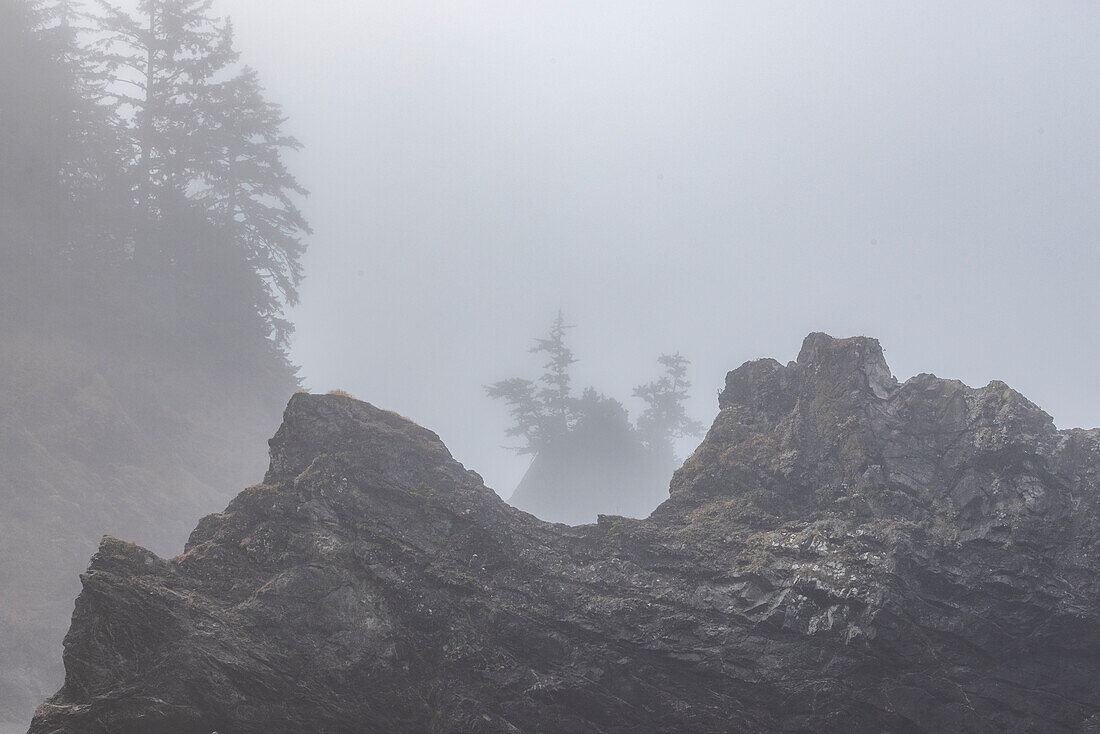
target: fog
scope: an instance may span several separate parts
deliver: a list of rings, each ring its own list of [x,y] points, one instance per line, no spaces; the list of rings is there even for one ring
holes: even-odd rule
[[[143,28],[100,7],[97,32],[71,34],[64,3],[0,0],[0,531],[0,722],[23,720],[61,682],[60,645],[87,562],[105,532],[175,556],[201,516],[221,510],[242,487],[263,477],[266,446],[298,376],[311,392],[341,390],[428,426],[499,494],[545,517],[580,524],[605,511],[642,515],[667,495],[667,476],[700,440],[647,429],[634,388],[660,376],[659,355],[683,354],[693,386],[681,424],[711,424],[726,371],[759,357],[793,360],[808,332],[877,336],[899,380],[927,371],[978,386],[1001,379],[1044,408],[1061,428],[1100,425],[1100,331],[1093,326],[1100,303],[1100,4],[1076,2],[581,3],[214,0],[210,13],[231,18],[244,72],[232,60],[224,29],[199,14],[148,44],[162,50],[191,32],[193,56],[154,64]],[[539,379],[550,350],[530,351],[562,314],[575,396],[591,385],[631,411],[590,392],[572,417],[545,411],[566,428],[534,451],[517,456],[507,403],[489,399],[485,388],[508,378]],[[139,62],[114,70],[107,49]],[[296,330],[285,343],[284,314]]]
[[[1100,208],[1096,206],[1100,160],[1100,8],[1090,3],[721,3],[293,2],[289,0],[219,0],[215,12],[232,18],[243,60],[259,70],[268,96],[281,104],[304,149],[288,162],[312,195],[303,206],[313,226],[291,355],[310,390],[339,389],[409,416],[439,432],[455,454],[507,498],[529,463],[503,449],[507,410],[485,399],[483,385],[508,376],[536,376],[541,365],[526,351],[561,308],[571,322],[575,385],[594,385],[631,407],[630,388],[653,377],[657,354],[678,350],[693,361],[692,415],[709,422],[725,372],[754,357],[793,358],[808,331],[877,336],[898,378],[929,371],[977,385],[1001,378],[1046,409],[1061,427],[1097,425],[1100,395],[1093,379],[1100,335],[1092,326],[1098,295]]]
[[[709,423],[724,374],[745,360],[765,356],[791,360],[808,331],[877,336],[898,378],[926,371],[980,385],[1001,378],[1048,410],[1062,427],[1098,424],[1100,393],[1096,382],[1100,207],[1096,207],[1100,149],[1100,7],[1090,3],[425,3],[221,1],[217,10],[233,17],[243,57],[261,71],[269,96],[280,101],[305,149],[290,162],[312,194],[305,208],[314,225],[292,354],[311,390],[339,389],[408,415],[439,432],[455,454],[507,497],[528,463],[502,449],[507,411],[485,398],[482,385],[512,375],[536,377],[540,366],[527,349],[561,308],[572,323],[575,379],[628,401],[631,386],[652,378],[658,353],[679,350],[693,361],[693,415]]]

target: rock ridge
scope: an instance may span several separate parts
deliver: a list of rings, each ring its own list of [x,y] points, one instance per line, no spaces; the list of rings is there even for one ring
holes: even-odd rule
[[[181,556],[166,560],[125,542],[105,537],[85,576],[65,645],[66,685],[37,711],[30,734],[377,732],[973,732],[1094,732],[1100,710],[1100,430],[1057,431],[1049,415],[1001,382],[977,388],[923,374],[901,383],[892,377],[877,340],[810,334],[795,362],[752,361],[729,373],[712,429],[673,479],[669,499],[646,521],[603,515],[597,524],[575,527],[548,524],[508,506],[451,456],[436,435],[395,414],[343,396],[295,394],[271,443],[271,466],[262,484],[245,489],[223,512],[201,520]]]

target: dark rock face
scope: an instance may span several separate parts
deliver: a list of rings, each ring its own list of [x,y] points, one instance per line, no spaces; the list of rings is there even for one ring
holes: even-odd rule
[[[608,517],[579,529],[548,525],[506,505],[451,457],[435,435],[391,413],[339,396],[294,396],[272,445],[269,475],[196,528],[183,555],[168,561],[108,537],[92,560],[65,645],[66,686],[38,709],[31,734],[331,732],[1089,732],[1100,719],[1100,506],[1100,431],[1056,431],[1048,415],[1000,382],[978,390],[923,374],[899,386],[891,377],[876,341],[810,335],[796,363],[752,362],[729,374],[713,429],[673,480],[671,497],[647,521]]]

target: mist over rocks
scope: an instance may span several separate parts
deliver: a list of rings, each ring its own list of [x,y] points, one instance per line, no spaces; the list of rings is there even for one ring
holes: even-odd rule
[[[0,724],[20,722],[24,731],[37,705],[64,681],[60,644],[70,624],[74,597],[81,589],[78,578],[105,532],[144,543],[159,553],[178,553],[200,517],[230,500],[243,484],[262,474],[265,463],[264,441],[279,423],[283,402],[294,381],[269,377],[258,369],[267,365],[242,359],[248,368],[235,375],[163,348],[155,358],[144,345],[121,344],[96,332],[77,335],[58,328],[17,328],[0,318],[0,526]]]
[[[30,734],[377,732],[1086,732],[1100,720],[1100,430],[1058,431],[1044,411],[1001,382],[977,389],[924,374],[898,384],[874,339],[811,334],[795,363],[755,360],[728,374],[711,431],[672,480],[670,497],[645,521],[609,516],[580,527],[547,524],[506,504],[450,455],[436,435],[397,415],[342,395],[293,396],[271,446],[271,467],[262,484],[246,489],[221,513],[202,519],[181,556],[167,560],[114,538],[105,538],[85,575],[65,645],[66,685],[38,709]]]

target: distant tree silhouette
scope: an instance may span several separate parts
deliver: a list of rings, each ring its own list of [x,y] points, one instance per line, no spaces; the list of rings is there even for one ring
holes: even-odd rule
[[[283,153],[299,144],[281,131],[284,120],[278,107],[265,99],[256,72],[237,67],[230,23],[213,16],[211,0],[141,0],[134,15],[105,0],[93,4],[94,14],[79,0],[0,0],[0,308],[107,338],[153,343],[193,361],[212,360],[251,365],[255,374],[273,369],[281,385],[292,372],[285,351],[291,327],[283,311],[296,301],[308,224],[294,202],[305,191],[282,162]]]
[[[547,338],[538,338],[531,352],[547,354],[547,360],[544,365],[545,372],[539,380],[544,385],[538,390],[537,395],[544,409],[545,419],[547,423],[545,434],[550,439],[569,430],[576,418],[575,403],[571,393],[571,381],[568,368],[577,361],[565,342],[566,330],[573,327],[567,325],[560,309]]]
[[[656,380],[635,388],[633,394],[644,401],[647,406],[637,421],[637,429],[647,448],[674,463],[674,440],[687,436],[699,436],[703,430],[703,425],[687,415],[685,403],[689,396],[691,383],[687,376],[687,367],[691,362],[678,353],[661,355],[657,360],[664,368],[664,374]]]
[[[659,357],[665,374],[633,391],[647,406],[635,427],[622,403],[588,387],[578,399],[572,394],[569,367],[577,361],[564,340],[569,327],[560,311],[547,337],[538,339],[531,351],[548,355],[538,382],[522,378],[504,379],[486,387],[488,396],[508,403],[513,421],[506,435],[523,439],[522,445],[513,448],[519,453],[535,455],[530,468],[512,496],[512,503],[545,519],[573,523],[593,521],[597,513],[646,514],[667,495],[668,479],[675,466],[674,439],[700,433],[702,425],[688,417],[685,405],[691,384],[687,377],[688,360],[678,353]]]
[[[571,429],[577,418],[577,402],[572,395],[569,368],[576,360],[565,342],[566,331],[572,326],[567,325],[563,313],[559,311],[547,337],[537,339],[530,352],[547,354],[544,373],[539,379],[540,385],[524,378],[511,378],[499,381],[485,388],[490,398],[503,400],[509,405],[514,424],[506,432],[509,437],[522,437],[525,443],[513,449],[519,453],[537,453]]]
[[[285,347],[292,326],[281,316],[285,307],[297,303],[304,241],[311,230],[293,198],[307,193],[283,163],[283,152],[300,148],[297,140],[281,131],[284,120],[280,108],[266,100],[256,72],[248,67],[233,71],[239,55],[233,46],[232,24],[211,14],[212,0],[141,0],[135,16],[104,0],[98,0],[103,12],[98,19],[103,63],[113,81],[102,94],[117,109],[130,174],[132,199],[137,212],[132,257],[138,263],[163,270],[183,259],[194,259],[193,244],[174,237],[164,225],[188,209],[198,211],[226,236],[217,239],[256,274],[263,296],[251,300],[269,327],[274,343]]]
[[[302,272],[300,260],[306,249],[302,237],[312,231],[291,195],[306,195],[306,191],[285,166],[281,151],[300,149],[296,139],[281,132],[283,118],[280,107],[265,100],[256,71],[246,66],[242,71],[213,90],[208,118],[204,124],[203,165],[200,170],[201,187],[195,197],[222,230],[228,233],[250,267],[261,278],[267,297],[258,309],[274,330],[277,342],[285,343],[291,325],[281,317],[282,304],[296,305]]]
[[[147,227],[153,227],[167,207],[173,207],[187,197],[191,183],[201,177],[206,143],[203,133],[217,92],[217,77],[239,58],[232,46],[232,29],[229,23],[210,16],[211,0],[140,0],[135,16],[104,0],[98,0],[103,13],[98,22],[104,58],[114,82],[108,90],[122,117],[133,163],[133,182],[135,201]],[[149,251],[156,243],[144,232],[146,242],[141,243]],[[139,259],[151,253],[139,252]]]

